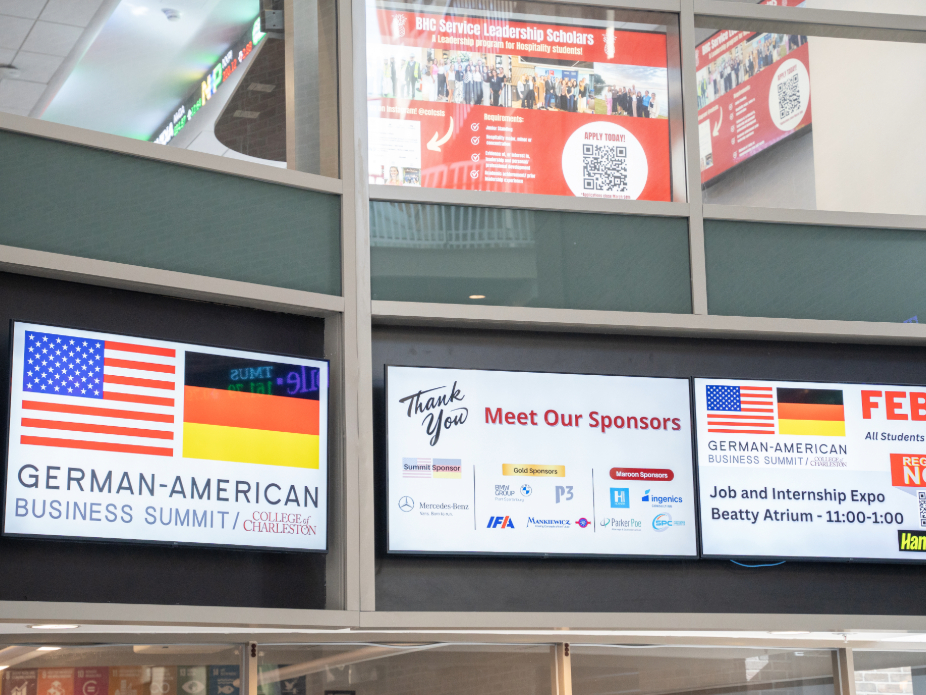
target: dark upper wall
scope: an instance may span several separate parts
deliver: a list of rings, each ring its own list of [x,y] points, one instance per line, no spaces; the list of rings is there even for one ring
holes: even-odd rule
[[[885,383],[926,383],[926,366],[921,348],[835,344],[740,341],[397,328],[377,328],[373,335],[375,457],[377,477],[377,548],[376,597],[378,610],[803,613],[926,615],[926,605],[909,599],[909,588],[926,580],[926,566],[789,562],[778,567],[746,569],[725,561],[656,561],[407,557],[385,554],[385,473],[384,364],[679,377],[704,376],[832,381],[871,381]]]
[[[250,551],[155,545],[115,544],[0,538],[0,600],[103,602],[299,608],[325,608],[325,556],[318,554]],[[323,358],[324,323],[317,319],[217,305],[16,275],[0,272],[0,345],[9,345],[11,319],[248,350]],[[0,382],[9,393],[9,349],[0,349]],[[9,399],[0,399],[0,421],[8,422]]]

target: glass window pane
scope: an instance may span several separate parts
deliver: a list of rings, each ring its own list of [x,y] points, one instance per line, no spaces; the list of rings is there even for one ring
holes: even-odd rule
[[[0,147],[6,166],[17,172],[0,186],[0,206],[4,218],[0,228],[0,244],[43,251],[327,294],[340,295],[340,197],[195,169],[13,133],[0,130]]]
[[[684,163],[681,123],[677,16],[529,2],[492,2],[482,5],[452,1],[432,5],[410,0],[367,0],[367,76],[370,184],[514,192],[636,200],[684,200]]]
[[[922,0],[728,0],[726,1],[750,4],[760,4],[786,6],[813,9],[835,10],[908,15],[926,15],[926,8]]]
[[[99,645],[55,648],[32,645],[13,645],[3,649],[3,663],[8,665],[0,674],[0,689],[5,694],[40,695],[241,695],[241,671],[242,657],[239,646],[199,644],[143,645]]]
[[[285,645],[260,645],[259,695],[324,695],[328,693],[356,692],[365,695],[383,695],[438,692],[444,695],[467,695],[491,691],[517,695],[549,695],[552,691],[550,645],[466,645],[433,643],[421,644]]]
[[[329,176],[338,176],[335,0],[308,0],[294,3],[292,17],[283,12],[283,0],[218,0],[211,2],[140,3],[133,0],[100,0],[76,3],[51,3],[39,14],[43,3],[6,3],[0,7],[0,67],[0,106],[1,111],[206,153]],[[285,46],[286,29],[291,29],[292,46]]]
[[[926,70],[926,45],[750,31],[722,30],[705,26],[698,29],[697,88],[699,112],[699,154],[704,203],[715,204],[926,215],[926,198],[919,194],[926,179],[926,165],[920,154],[926,147],[926,132],[921,128],[919,115],[926,106],[926,92],[907,76]],[[889,105],[874,117],[862,117],[859,96],[867,93],[870,84],[872,97]]]
[[[857,651],[853,650],[855,677],[855,687],[857,695],[924,695],[926,691],[926,652]]]
[[[659,693],[703,693],[789,695],[834,695],[832,653],[827,650],[790,651],[766,649],[724,648],[695,649],[678,647],[631,648],[572,645],[573,695],[655,695]]]
[[[684,219],[376,202],[371,203],[371,262],[373,299],[422,302],[683,313],[691,312],[687,223]]]
[[[920,271],[926,261],[926,235],[920,231],[781,225],[705,220],[705,240],[709,313],[722,315],[903,322],[926,313],[921,297],[926,296],[926,279]]]

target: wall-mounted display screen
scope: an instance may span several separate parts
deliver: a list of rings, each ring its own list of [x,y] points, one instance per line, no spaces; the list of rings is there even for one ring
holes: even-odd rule
[[[743,381],[698,378],[695,387],[702,551],[705,556],[913,560],[926,558],[926,387],[770,381]]]
[[[546,18],[543,14],[469,10],[426,11],[382,0],[369,0],[367,58],[370,183],[379,184],[620,199],[670,200],[669,94],[665,27],[605,18]]]
[[[325,551],[327,535],[327,466],[328,362],[263,354],[26,323],[13,322],[10,417],[6,469],[3,531],[5,535],[183,543]]]
[[[682,379],[396,367],[386,369],[388,461],[388,530],[389,552],[536,554],[687,557],[697,556],[694,501],[689,381]]]
[[[698,45],[696,56],[701,180],[704,184],[811,123],[809,46],[807,36],[724,30]],[[805,0],[764,0],[760,4],[800,7]]]

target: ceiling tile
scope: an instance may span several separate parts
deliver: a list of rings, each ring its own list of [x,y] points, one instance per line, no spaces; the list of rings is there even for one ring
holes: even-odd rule
[[[0,0],[0,15],[10,15],[24,18],[37,19],[42,10],[48,0]]]
[[[22,115],[27,115],[46,89],[46,85],[19,80],[3,79],[0,83],[0,111]]]
[[[57,56],[20,51],[16,56],[13,63],[20,71],[17,79],[35,82],[48,83],[51,78],[64,59]]]
[[[101,4],[103,0],[49,0],[40,18],[44,21],[86,27]]]
[[[11,49],[0,49],[0,65],[5,65],[12,64],[16,51]]]
[[[22,46],[22,50],[37,53],[41,53],[66,57],[82,33],[82,28],[43,21],[37,21]]]
[[[32,20],[2,15],[0,15],[0,48],[7,49],[18,50],[28,34],[34,22]]]

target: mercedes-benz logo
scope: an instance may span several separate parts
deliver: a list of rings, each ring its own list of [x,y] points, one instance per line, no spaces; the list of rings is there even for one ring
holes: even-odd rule
[[[399,508],[404,512],[408,512],[414,509],[415,504],[413,499],[408,496],[404,496],[400,498],[398,504]]]

